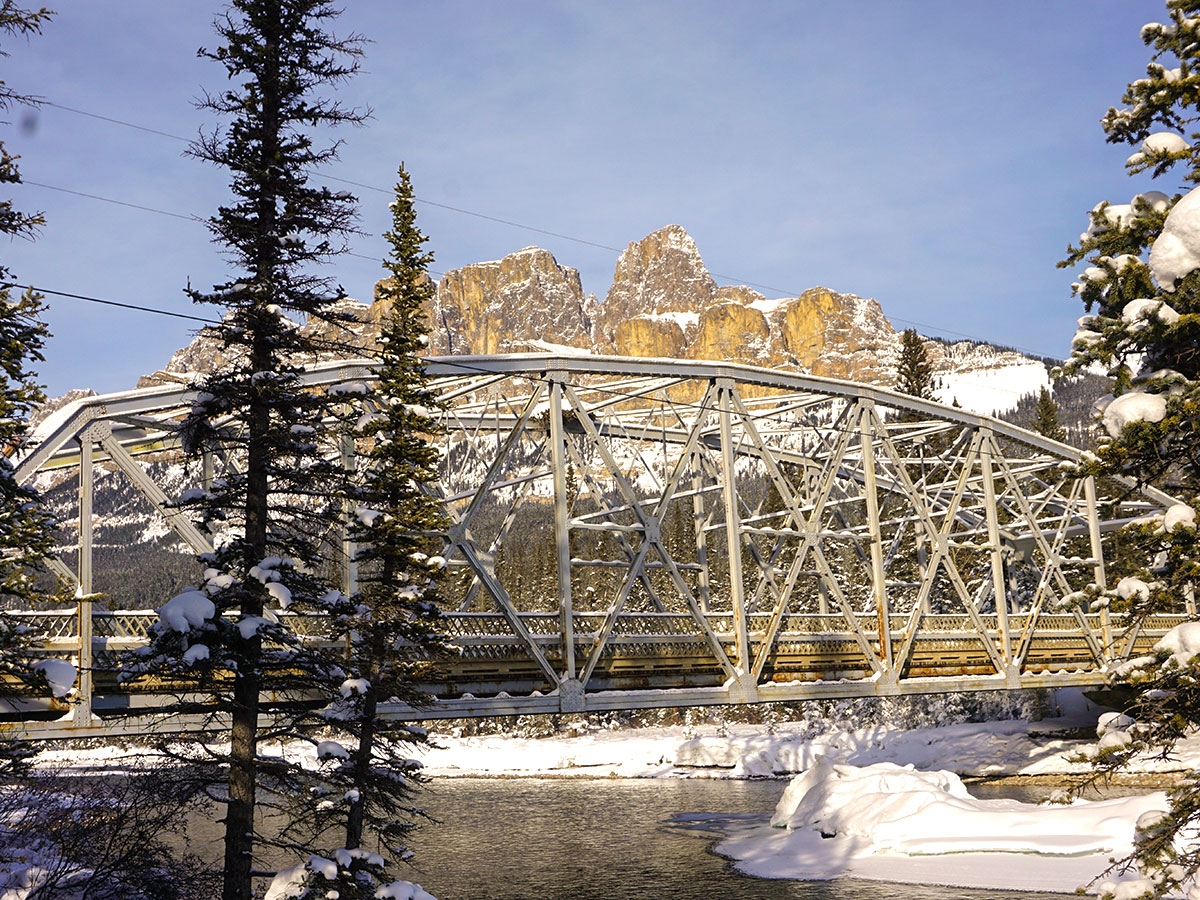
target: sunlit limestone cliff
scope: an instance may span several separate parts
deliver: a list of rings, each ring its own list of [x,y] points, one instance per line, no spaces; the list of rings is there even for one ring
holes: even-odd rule
[[[614,355],[734,361],[883,384],[893,380],[897,335],[876,301],[815,287],[798,297],[772,300],[745,286],[719,286],[708,271],[692,237],[679,225],[670,225],[628,245],[616,262],[613,281],[602,304],[583,292],[577,270],[561,267],[547,251],[529,247],[498,261],[475,264],[445,273],[430,314],[434,353],[476,354],[537,349],[552,343]]]
[[[894,384],[900,337],[876,300],[815,286],[794,297],[769,299],[749,286],[719,286],[708,270],[692,237],[679,225],[669,225],[627,246],[616,261],[612,282],[602,302],[584,290],[578,270],[561,264],[544,248],[527,247],[495,261],[475,263],[450,270],[440,280],[428,312],[431,355],[460,355],[552,350],[637,357],[738,362],[889,387]],[[1020,397],[1048,383],[1043,363],[1018,353],[971,342],[948,344],[929,339],[926,345],[940,383],[939,398],[979,412],[998,412],[1016,405]],[[377,292],[370,306],[347,299],[338,309],[352,320],[348,326],[309,322],[296,326],[334,343],[344,342],[352,353],[371,350],[386,311]],[[203,334],[174,354],[162,369],[141,379],[139,386],[182,382],[222,364],[228,351]]]

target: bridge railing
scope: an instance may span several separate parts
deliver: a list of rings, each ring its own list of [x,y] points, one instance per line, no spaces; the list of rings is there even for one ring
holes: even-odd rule
[[[679,613],[628,613],[616,618],[612,632],[618,641],[647,641],[704,642],[705,631],[691,615]],[[159,617],[154,610],[94,610],[90,618],[93,647],[111,652],[146,645],[150,630]],[[43,611],[10,613],[28,632],[35,652],[51,654],[80,650],[79,612],[74,607]],[[438,627],[452,645],[471,646],[520,644],[520,637],[507,616],[495,613],[446,613],[438,619]],[[814,639],[827,637],[850,641],[862,630],[877,626],[876,614],[864,611],[853,618],[858,630],[850,627],[844,615],[792,614],[782,618],[777,634]],[[1106,621],[1099,613],[1073,614],[1009,615],[1007,623],[1011,632],[1020,633],[1035,621],[1034,639],[1102,634]],[[979,638],[978,624],[994,642],[1003,637],[998,616],[991,614],[977,616],[940,614],[924,616],[917,639]],[[539,643],[561,642],[561,621],[556,613],[519,613],[519,621]],[[279,618],[297,634],[308,637],[327,637],[327,618],[283,613]],[[607,617],[602,613],[575,613],[575,641],[591,641],[600,633]],[[1161,614],[1145,618],[1136,629],[1142,635],[1158,635],[1190,618],[1186,614]],[[709,630],[723,641],[733,641],[735,634],[731,615],[709,614],[703,617]],[[764,615],[748,616],[749,636],[761,640],[768,632],[771,617]],[[902,635],[910,620],[905,616],[890,616],[889,623],[894,636]]]

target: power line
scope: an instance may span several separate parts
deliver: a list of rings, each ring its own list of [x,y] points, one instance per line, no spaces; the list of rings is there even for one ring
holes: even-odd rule
[[[188,138],[129,122],[63,105],[46,100],[42,100],[40,105],[50,107],[134,129],[184,142],[191,142]]]
[[[415,202],[464,215],[616,253],[623,252],[621,248],[429,200],[413,197]],[[134,123],[43,100],[43,105],[182,142],[190,142],[188,138]],[[992,343],[989,339],[936,325],[889,315],[892,321],[982,343]],[[773,292],[786,297],[799,296],[799,292],[747,280],[736,276],[710,272],[715,278]],[[311,175],[317,178],[353,186],[387,195],[393,194],[392,190],[312,170]],[[194,218],[60,188],[38,185],[60,191],[181,218]],[[1035,357],[1053,356],[1033,349],[1009,344],[1015,349]],[[347,254],[365,259],[375,259],[354,253]]]
[[[157,308],[108,300],[74,293],[58,291],[39,286],[20,284],[10,282],[2,284],[4,288],[16,288],[109,306],[195,321],[211,325],[220,324],[217,321]]]
[[[108,197],[73,190],[40,182],[22,180],[21,184],[32,186],[112,204],[193,222],[202,225],[207,225],[207,220],[197,215],[189,215],[127,202]],[[357,253],[347,250],[344,255],[351,256],[373,262],[382,262],[379,258]]]
[[[150,212],[185,220],[203,223],[203,220],[196,216],[182,214],[92,194],[33,181],[22,179],[21,184],[27,185],[122,206],[129,208]]]

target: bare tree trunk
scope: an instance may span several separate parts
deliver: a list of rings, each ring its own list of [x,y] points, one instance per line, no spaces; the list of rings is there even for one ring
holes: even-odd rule
[[[368,791],[368,782],[375,739],[375,718],[377,706],[377,694],[374,681],[378,673],[373,666],[368,674],[370,685],[363,699],[361,727],[355,761],[354,784],[358,791],[358,797],[350,805],[347,817],[346,848],[355,849],[361,846],[366,802]]]
[[[234,674],[233,711],[225,837],[225,866],[222,900],[251,900],[257,772],[256,767],[262,651],[261,638],[256,635],[245,640],[240,669]],[[268,520],[268,461],[264,439],[270,426],[270,410],[265,400],[259,396],[251,404],[249,411],[245,540],[247,557],[244,562],[246,572],[261,561],[266,552]],[[245,591],[241,610],[242,616],[262,616],[264,599],[257,591]],[[264,370],[272,361],[266,343],[259,341],[254,348],[254,358]]]
[[[238,674],[235,681],[234,694],[235,710],[233,716],[225,841],[224,878],[222,900],[250,900],[254,842],[254,817],[256,802],[256,770],[259,681],[257,674]]]

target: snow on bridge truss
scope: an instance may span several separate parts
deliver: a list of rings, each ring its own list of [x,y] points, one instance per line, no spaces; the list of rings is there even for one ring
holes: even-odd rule
[[[1079,451],[1000,421],[864,385],[736,365],[568,354],[430,358],[426,370],[446,404],[440,494],[450,516],[444,628],[462,651],[427,687],[438,699],[422,711],[395,705],[384,714],[408,718],[571,711],[1102,683],[1107,665],[1142,650],[1162,631],[1195,612],[1189,607],[1130,628],[1079,601],[1087,584],[1105,586],[1105,536],[1131,519],[1160,511],[1174,501],[1163,493],[1076,477]],[[123,473],[188,548],[205,551],[210,538],[171,505],[171,496],[198,483],[172,481],[161,461],[176,454],[174,427],[192,401],[189,389],[166,387],[84,399],[55,414],[17,464],[21,479],[62,468],[78,471],[80,527],[72,565],[53,564],[88,594],[93,588],[92,492],[100,472]],[[37,618],[49,651],[81,657],[75,732],[112,733],[111,711],[154,706],[154,698],[122,696],[92,658],[137,643],[154,617],[150,612],[113,612],[122,602],[118,597]],[[352,361],[313,367],[303,376],[315,389],[373,381],[369,363]],[[336,539],[330,545],[346,589],[354,588],[353,547]],[[193,478],[209,478],[238,461],[213,448]]]

